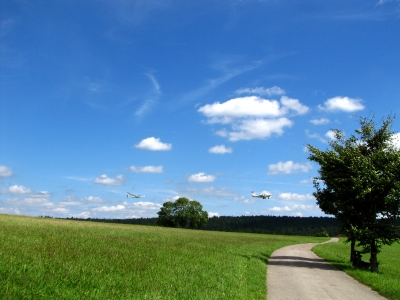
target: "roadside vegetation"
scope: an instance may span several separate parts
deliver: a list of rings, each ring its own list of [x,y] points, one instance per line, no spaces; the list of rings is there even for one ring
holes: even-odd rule
[[[375,273],[370,271],[357,268],[350,262],[348,253],[349,248],[348,244],[344,244],[344,239],[337,243],[331,243],[318,245],[313,248],[313,251],[319,256],[348,274],[360,282],[371,287],[371,288],[389,299],[400,299],[400,259],[399,255],[400,251],[400,244],[396,243],[389,246],[387,245],[382,246],[382,248],[379,263],[379,272]],[[370,254],[363,254],[363,260],[370,260]]]
[[[290,244],[313,242],[323,242],[328,238],[235,233],[146,226],[73,221],[48,218],[38,218],[4,215],[0,215],[0,299],[208,299],[265,299],[266,291],[266,264],[271,253],[276,249]]]

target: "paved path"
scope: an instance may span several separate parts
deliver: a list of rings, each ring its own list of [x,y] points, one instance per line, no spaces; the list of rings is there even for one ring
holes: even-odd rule
[[[319,300],[323,299],[358,300],[363,300],[386,299],[375,292],[370,288],[360,283],[348,275],[317,256],[311,250],[317,243],[309,243],[284,247],[273,252],[268,262],[267,275],[267,300],[287,300],[302,299]],[[328,241],[331,242],[339,241],[335,238]]]

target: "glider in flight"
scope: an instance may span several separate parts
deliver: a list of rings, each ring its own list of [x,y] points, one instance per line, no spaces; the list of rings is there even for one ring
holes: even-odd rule
[[[260,194],[255,194],[253,190],[252,193],[252,197],[267,199],[268,197],[268,200],[271,196],[272,195],[265,193],[267,192],[263,192]]]
[[[145,197],[143,194],[143,196],[131,194],[132,193],[127,192],[127,193],[126,197],[129,198],[140,198]]]

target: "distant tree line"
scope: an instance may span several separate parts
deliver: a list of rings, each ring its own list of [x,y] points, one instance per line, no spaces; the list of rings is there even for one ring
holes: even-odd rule
[[[341,224],[336,218],[324,217],[299,217],[277,216],[216,216],[208,219],[208,224],[202,229],[207,230],[234,232],[260,233],[267,234],[293,235],[310,236],[320,235],[321,232],[325,232],[332,236],[338,236],[341,232]],[[90,218],[86,219],[68,218],[70,220],[75,220],[99,222],[112,223],[157,226],[158,218],[146,218],[124,219],[104,219]]]
[[[335,236],[339,234],[341,225],[338,219],[326,217],[299,217],[277,216],[242,216],[238,217],[226,216],[221,216],[219,217],[211,217],[205,229],[208,230],[226,231],[239,232],[258,233],[271,234],[290,235],[313,236],[318,235],[322,228],[331,236]]]

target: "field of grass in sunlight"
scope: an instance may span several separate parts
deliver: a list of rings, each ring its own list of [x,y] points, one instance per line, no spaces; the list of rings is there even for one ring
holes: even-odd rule
[[[0,299],[196,299],[266,299],[266,263],[271,253],[276,249],[290,244],[326,241],[324,238],[217,232],[132,225],[111,224],[4,215],[0,215]]]
[[[350,258],[350,244],[344,244],[345,238],[342,238],[339,243],[330,243],[316,246],[312,249],[316,254],[345,272],[360,282],[371,287],[373,290],[390,299],[400,299],[400,244],[396,243],[390,246],[383,246],[382,252],[378,254],[379,269],[379,273],[373,273],[367,270],[358,269],[353,267],[349,260]],[[368,254],[364,254],[362,259],[368,261],[370,258]]]

